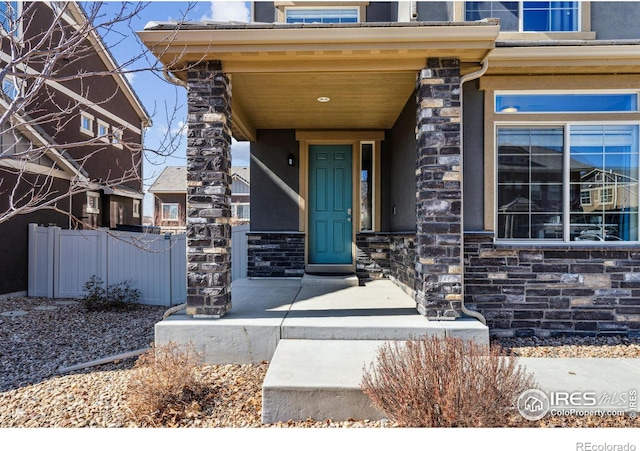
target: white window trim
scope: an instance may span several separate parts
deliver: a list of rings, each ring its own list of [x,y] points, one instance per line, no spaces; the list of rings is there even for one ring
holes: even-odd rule
[[[141,201],[138,199],[133,199],[133,205],[132,214],[134,218],[138,218],[140,217],[140,213]]]
[[[80,113],[80,132],[84,134],[92,137],[96,135],[93,129],[95,124],[95,117],[92,115],[84,111]],[[84,119],[88,119],[91,123],[91,129],[88,129],[84,127]]]
[[[86,212],[88,213],[95,214],[99,214],[100,212],[99,203],[100,199],[100,195],[97,193],[91,192],[87,192],[87,201]],[[97,199],[97,203],[98,207],[96,208],[91,207],[91,204],[90,199]]]
[[[123,148],[123,131],[121,128],[117,128],[113,127],[112,130],[112,145],[118,148],[121,149]]]
[[[493,229],[495,233],[494,241],[504,244],[529,246],[533,244],[537,245],[566,246],[595,245],[605,246],[616,245],[633,245],[637,246],[640,241],[640,231],[637,241],[617,241],[613,242],[599,241],[591,243],[586,241],[570,241],[570,227],[565,227],[566,224],[570,224],[570,202],[566,201],[570,198],[570,186],[565,176],[570,164],[570,152],[566,151],[570,144],[569,135],[572,126],[605,126],[626,125],[637,126],[640,133],[640,121],[635,120],[625,121],[609,121],[605,119],[600,120],[582,121],[571,120],[539,121],[533,120],[494,121],[493,128],[494,143],[493,156],[494,165],[493,178],[494,182],[493,193]],[[539,239],[510,239],[498,238],[498,157],[498,144],[497,135],[499,127],[528,127],[533,128],[556,127],[562,127],[564,131],[563,166],[567,168],[563,171],[562,187],[563,191],[563,209],[561,215],[564,233],[561,240]],[[640,158],[640,142],[639,144],[638,154]],[[605,115],[607,113],[597,113]]]
[[[318,9],[322,9],[326,10],[331,9],[357,9],[357,23],[366,22],[366,5],[370,2],[346,2],[345,0],[344,4],[330,6],[321,4],[314,4],[303,2],[291,2],[295,4],[290,6],[282,4],[286,3],[290,4],[290,2],[274,2],[277,9],[277,23],[286,23],[287,15],[287,10]]]
[[[109,144],[110,140],[109,134],[110,132],[110,124],[100,119],[97,119],[96,124],[96,129],[97,137],[102,141]],[[101,126],[105,128],[106,132],[105,134],[101,134],[100,131]]]
[[[171,202],[167,202],[169,203],[161,203],[161,219],[162,221],[171,222],[179,222],[180,220],[180,212],[179,203]],[[165,205],[174,206],[176,206],[177,216],[178,217],[174,219],[172,218],[166,218],[164,214],[164,207]]]

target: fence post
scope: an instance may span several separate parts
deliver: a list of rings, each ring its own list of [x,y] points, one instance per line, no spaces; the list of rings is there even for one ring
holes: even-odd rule
[[[28,266],[29,264],[28,273],[28,295],[33,296],[37,289],[37,277],[36,270],[37,266],[38,252],[37,231],[38,225],[34,223],[30,223],[28,226],[29,235],[28,236]]]
[[[173,298],[174,300],[173,291],[173,276],[174,278],[173,269],[173,249],[176,241],[172,233],[169,237],[169,254],[168,263],[169,269],[168,273],[169,277],[169,306],[173,306]]]
[[[47,236],[47,244],[49,259],[47,266],[47,278],[48,282],[47,297],[54,298],[60,297],[60,285],[59,281],[60,273],[60,263],[59,259],[60,253],[60,234],[61,228],[56,226],[47,228],[48,235]]]
[[[100,228],[100,232],[102,232],[98,234],[98,253],[97,258],[98,268],[99,277],[103,280],[105,284],[105,289],[109,287],[108,255],[108,241],[109,237],[108,233],[108,229]]]

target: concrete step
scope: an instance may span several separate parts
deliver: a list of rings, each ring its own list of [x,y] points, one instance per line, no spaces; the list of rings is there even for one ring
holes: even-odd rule
[[[301,283],[304,288],[305,286],[312,287],[327,287],[334,288],[359,286],[359,279],[355,274],[335,275],[318,275],[305,273]]]
[[[269,367],[263,385],[262,420],[264,424],[311,418],[318,420],[332,419],[336,421],[342,421],[350,418],[375,420],[383,418],[383,414],[372,406],[368,397],[360,388],[364,366],[368,367],[375,358],[377,349],[385,342],[376,340],[307,340],[285,339],[280,341]]]
[[[427,335],[452,336],[469,339],[488,344],[489,340],[488,328],[475,319],[460,319],[453,321],[430,321],[417,313],[415,301],[394,284],[375,281],[363,286],[350,286],[338,288],[324,286],[302,286],[282,323],[281,330],[282,339],[350,340],[406,340]]]

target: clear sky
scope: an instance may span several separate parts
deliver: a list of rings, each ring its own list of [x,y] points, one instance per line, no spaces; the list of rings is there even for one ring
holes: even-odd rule
[[[143,58],[131,64],[128,68],[140,70],[127,75],[136,93],[144,106],[152,117],[153,126],[146,130],[145,146],[150,149],[158,149],[163,147],[163,141],[169,128],[173,136],[179,137],[175,142],[175,149],[169,157],[161,157],[148,151],[144,164],[144,183],[146,191],[165,166],[186,166],[186,137],[184,133],[184,127],[186,120],[186,89],[172,85],[163,80],[159,75],[142,69],[151,66],[150,62]],[[151,21],[188,20],[196,21],[204,20],[250,22],[250,4],[240,1],[208,1],[190,2],[177,2],[155,0],[147,3],[141,13],[128,24],[119,24],[117,30],[103,37],[117,62],[123,64],[139,56],[146,50],[134,32],[141,30]],[[245,142],[238,143],[234,141],[232,147],[232,164],[236,166],[249,166],[249,144]],[[106,4],[104,21],[119,11],[124,3],[112,1]],[[151,194],[146,194],[144,202],[144,216],[153,216],[153,203]],[[147,54],[151,61],[156,61],[152,54]]]

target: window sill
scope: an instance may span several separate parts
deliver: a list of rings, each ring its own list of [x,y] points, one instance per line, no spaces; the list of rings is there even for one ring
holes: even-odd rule
[[[621,249],[627,250],[630,248],[638,249],[640,242],[623,242],[599,241],[579,242],[573,241],[569,243],[557,241],[558,242],[545,242],[523,241],[503,241],[495,240],[494,244],[496,248],[509,249],[519,248],[520,249],[540,249],[544,248],[565,249],[588,248],[603,248],[608,250]]]
[[[596,32],[500,32],[497,41],[551,41],[574,40],[596,40]]]

